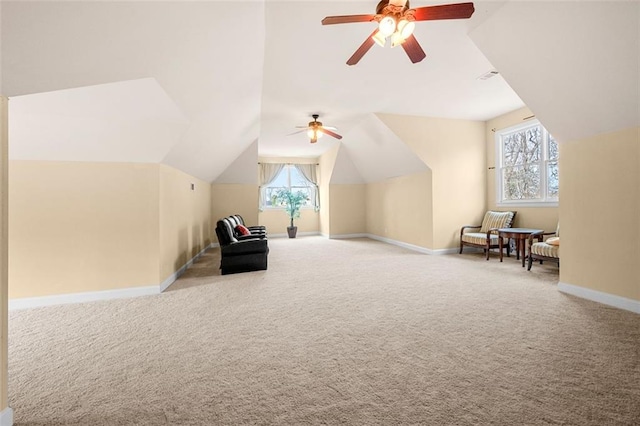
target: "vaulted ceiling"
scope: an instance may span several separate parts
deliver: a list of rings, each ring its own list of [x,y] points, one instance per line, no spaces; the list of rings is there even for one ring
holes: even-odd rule
[[[375,177],[381,154],[386,160],[402,150],[389,148],[395,138],[382,128],[374,113],[396,114],[486,120],[524,105],[523,99],[541,119],[545,114],[559,132],[563,126],[576,125],[575,120],[559,119],[557,112],[569,109],[578,116],[584,107],[584,101],[562,97],[558,88],[571,81],[571,96],[598,82],[598,94],[605,93],[627,109],[612,125],[626,125],[637,106],[634,88],[626,84],[638,71],[637,6],[604,14],[615,24],[600,23],[597,16],[605,12],[595,7],[579,8],[573,1],[560,8],[561,20],[548,2],[540,2],[540,8],[524,2],[475,2],[476,11],[470,20],[417,22],[415,33],[428,57],[418,64],[412,64],[402,49],[373,47],[357,66],[346,66],[346,60],[373,30],[375,23],[321,26],[322,18],[329,15],[373,14],[377,1],[190,1],[156,2],[85,1],[3,1],[0,4],[1,55],[0,93],[10,97],[10,156],[14,159],[162,162],[210,182],[222,177],[231,178],[225,171],[235,160],[250,163],[247,154],[256,150],[262,156],[317,157],[338,142],[326,136],[316,144],[310,144],[304,133],[288,136],[296,126],[308,123],[311,113],[321,114],[320,121],[338,127],[350,158],[363,176]],[[579,43],[584,31],[597,22],[596,31],[588,33],[595,50],[606,50],[605,64],[593,59],[576,79],[575,63],[589,57],[588,47]],[[622,73],[614,87],[599,74],[603,69]],[[514,88],[501,75],[488,80],[476,78],[497,66]],[[447,2],[412,1],[412,8]],[[608,128],[589,120],[589,132]],[[548,48],[553,54],[550,64],[542,54]],[[549,20],[545,29],[530,23]],[[615,63],[622,60],[626,68],[618,71]],[[387,147],[386,158],[376,147]],[[577,33],[566,29],[578,24]],[[615,39],[618,45],[604,45]]]

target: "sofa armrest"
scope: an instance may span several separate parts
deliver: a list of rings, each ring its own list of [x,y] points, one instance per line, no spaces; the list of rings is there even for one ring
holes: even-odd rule
[[[221,253],[223,256],[228,255],[238,255],[256,253],[260,253],[267,252],[268,250],[267,240],[265,239],[254,238],[236,242],[223,247],[221,247]]]
[[[234,237],[239,241],[245,241],[255,239],[264,239],[266,238],[266,234],[252,234],[248,235],[244,235],[236,236]]]

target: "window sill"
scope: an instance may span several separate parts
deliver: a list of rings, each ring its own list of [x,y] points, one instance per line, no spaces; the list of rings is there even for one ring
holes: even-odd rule
[[[558,201],[545,202],[537,201],[523,201],[521,202],[500,202],[496,203],[496,207],[512,208],[515,207],[525,207],[546,208],[556,208],[560,206]]]
[[[268,207],[263,207],[262,211],[283,211],[286,209],[283,207],[276,207],[266,206]],[[306,207],[301,207],[301,211],[304,210],[315,210],[314,207],[310,206],[304,206]]]

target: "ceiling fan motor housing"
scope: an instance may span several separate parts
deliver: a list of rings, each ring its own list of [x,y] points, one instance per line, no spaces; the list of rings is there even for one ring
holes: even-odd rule
[[[381,0],[376,7],[376,14],[379,15],[386,15],[385,10],[389,4],[389,0]],[[410,5],[408,0],[407,0],[404,6],[403,7],[393,6],[393,9],[395,9],[399,11],[410,9]]]
[[[323,123],[316,120],[319,118],[319,115],[317,114],[312,114],[312,119],[313,117],[314,121],[308,123],[309,127],[314,128],[321,127]]]

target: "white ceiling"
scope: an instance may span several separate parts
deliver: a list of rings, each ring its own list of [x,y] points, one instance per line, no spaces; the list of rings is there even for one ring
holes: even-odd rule
[[[542,123],[561,142],[575,141],[594,135],[640,126],[640,1],[555,1],[551,2],[510,2],[496,12],[485,22],[470,33],[470,37],[495,64]]]
[[[374,13],[377,1],[269,1],[131,2],[1,1],[2,91],[16,106],[15,122],[11,105],[11,158],[89,161],[159,161],[211,182],[257,139],[261,156],[317,157],[337,142],[327,136],[312,146],[303,134],[286,136],[310,120],[311,113],[320,113],[323,123],[337,127],[348,145],[350,131],[377,112],[485,120],[524,105],[501,77],[486,81],[475,79],[493,67],[466,35],[504,2],[488,2],[479,6],[470,20],[418,23],[415,34],[428,55],[422,63],[412,65],[403,50],[374,47],[357,66],[349,67],[344,62],[374,29],[374,23],[322,26],[320,22],[324,16]],[[158,108],[168,109],[167,98],[175,104],[167,125]],[[414,2],[413,7],[426,6],[434,2]]]
[[[286,136],[319,112],[324,124],[338,127],[353,162],[368,176],[379,163],[370,155],[384,138],[362,132],[361,125],[373,121],[376,113],[385,113],[485,120],[525,105],[501,76],[480,82],[477,77],[498,65],[537,115],[566,82],[577,81],[570,93],[579,94],[602,71],[608,71],[610,81],[622,76],[621,90],[637,67],[637,56],[631,55],[627,32],[605,58],[607,64],[588,59],[588,45],[580,44],[581,33],[569,38],[574,20],[581,30],[595,20],[598,31],[617,29],[591,15],[565,13],[544,29],[532,28],[526,11],[543,4],[535,21],[553,18],[552,2],[529,3],[529,9],[521,9],[510,2],[475,1],[476,11],[470,20],[418,22],[414,34],[428,55],[421,63],[411,64],[403,50],[374,46],[358,65],[350,67],[344,63],[375,27],[373,22],[326,26],[319,24],[324,16],[373,13],[377,0],[337,1],[132,1],[128,2],[2,1],[0,17],[1,35],[0,93],[10,97],[10,157],[50,160],[163,162],[207,181],[213,181],[257,140],[260,156],[316,157],[338,142],[326,136],[312,146],[303,134]],[[558,73],[545,72],[541,81],[524,65],[529,55],[536,65],[531,70],[559,69]],[[576,62],[589,67],[579,79],[572,78]],[[467,34],[475,34],[474,41],[497,62],[492,65]],[[544,68],[546,47],[552,50],[554,63]],[[607,92],[608,96],[624,97],[620,104],[629,106],[629,95]],[[412,7],[446,3],[414,0]],[[624,57],[621,64],[632,66],[620,74],[615,62]],[[578,2],[568,2],[566,8],[581,11]],[[606,14],[614,22],[620,21],[620,13]],[[577,99],[569,106],[579,109],[584,102]],[[634,20],[625,22],[632,37]],[[595,47],[605,51],[596,34]],[[620,37],[615,31],[604,39]]]

